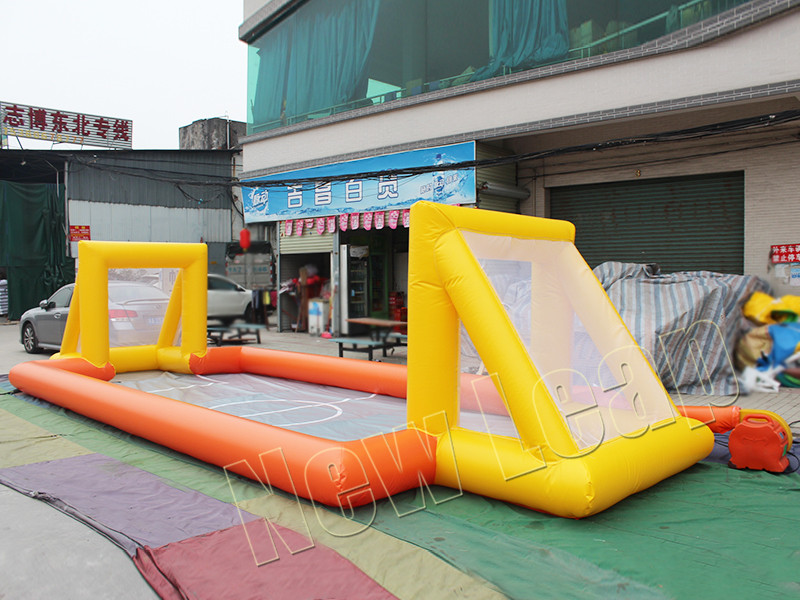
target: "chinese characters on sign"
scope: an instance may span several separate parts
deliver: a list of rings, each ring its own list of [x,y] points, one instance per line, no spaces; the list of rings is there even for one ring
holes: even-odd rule
[[[122,149],[132,149],[132,121],[130,120],[57,110],[0,101],[0,124],[4,136],[38,139],[60,143],[68,143]]]
[[[474,168],[462,168],[458,164],[475,160],[475,142],[467,142],[443,147],[427,148],[325,165],[260,177],[247,182],[258,182],[247,187],[243,195],[245,223],[252,223],[338,216],[341,231],[347,228],[382,229],[387,221],[383,212],[402,210],[421,200],[450,204],[470,204],[476,201],[475,176]],[[357,213],[364,215],[374,213],[382,215],[374,221],[368,216],[359,224]],[[429,167],[417,173],[396,174],[392,171]],[[344,222],[340,216],[356,214],[356,221]],[[389,214],[389,227],[393,223]]]
[[[773,264],[786,263],[800,263],[800,244],[785,244],[781,245],[771,245],[771,261]]]
[[[90,229],[90,225],[69,225],[69,242],[75,242],[83,240],[91,240]]]

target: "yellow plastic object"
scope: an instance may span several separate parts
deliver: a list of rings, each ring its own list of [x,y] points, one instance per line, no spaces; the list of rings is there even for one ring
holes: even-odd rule
[[[800,296],[785,295],[780,298],[775,298],[768,294],[756,291],[751,296],[744,305],[742,309],[745,317],[758,324],[774,324],[786,320],[787,315],[795,316],[800,315]]]
[[[207,275],[207,246],[203,244],[181,244],[83,241],[78,243],[79,259],[79,271],[60,352],[52,358],[80,357],[101,368],[109,362],[117,372],[125,372],[158,369],[189,373],[189,361],[192,354],[200,356],[206,353]],[[180,268],[177,281],[173,287],[158,341],[155,345],[110,348],[109,341],[108,289],[108,268],[154,268]],[[172,345],[181,327],[181,343],[179,347]]]
[[[440,437],[450,428],[449,442],[437,445],[436,483],[456,487],[563,516],[580,517],[591,515],[690,466],[711,452],[714,434],[697,422],[679,415],[663,386],[600,285],[573,244],[574,226],[566,222],[419,202],[411,208],[409,281],[408,422]],[[460,332],[462,324],[479,354],[520,438],[467,429],[460,426],[459,372]],[[491,276],[493,265],[509,265],[525,275],[530,297],[525,331],[512,319]],[[429,418],[443,412],[447,420]],[[429,422],[445,423],[435,429]]]

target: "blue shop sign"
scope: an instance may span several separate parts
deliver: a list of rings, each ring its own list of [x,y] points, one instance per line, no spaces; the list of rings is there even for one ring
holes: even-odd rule
[[[275,174],[248,180],[264,182],[263,186],[244,188],[243,197],[245,223],[254,223],[329,216],[344,213],[382,211],[408,208],[419,199],[448,204],[468,204],[476,202],[475,168],[447,169],[447,165],[475,160],[475,142],[466,143],[403,152]],[[423,166],[439,166],[441,170],[414,175],[359,177],[362,173],[377,173]],[[295,180],[307,180],[303,183],[290,183]],[[269,181],[286,182],[270,185]]]

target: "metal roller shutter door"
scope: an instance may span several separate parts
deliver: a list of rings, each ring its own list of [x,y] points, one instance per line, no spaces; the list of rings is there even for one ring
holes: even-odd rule
[[[550,218],[570,221],[576,225],[576,245],[591,268],[605,261],[645,263],[658,263],[664,272],[707,270],[725,273],[742,274],[744,257],[744,174],[739,172],[708,175],[563,187],[550,189]]]
[[[309,232],[299,236],[298,235],[288,236],[281,234],[279,241],[279,250],[280,254],[302,254],[328,252],[333,252],[334,234],[330,233],[317,234],[316,232]]]

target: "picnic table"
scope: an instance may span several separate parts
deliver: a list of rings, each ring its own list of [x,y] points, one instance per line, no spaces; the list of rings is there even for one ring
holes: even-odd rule
[[[338,356],[343,358],[344,352],[352,352],[367,353],[369,360],[373,360],[375,350],[381,350],[382,356],[387,357],[387,350],[407,344],[407,336],[396,331],[396,329],[407,325],[406,321],[365,317],[346,319],[350,323],[364,325],[370,327],[370,337],[351,337],[329,338],[329,341],[338,343]]]
[[[220,346],[225,343],[241,343],[254,342],[261,343],[261,331],[267,329],[267,325],[258,323],[235,323],[227,326],[222,325],[218,326],[207,326],[207,339],[217,346]]]

